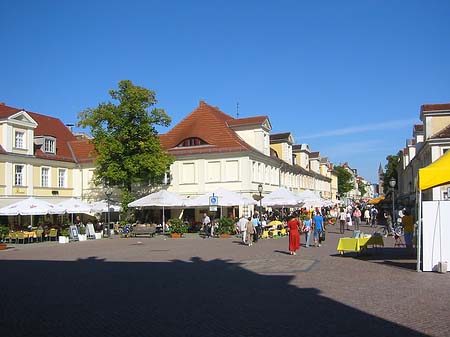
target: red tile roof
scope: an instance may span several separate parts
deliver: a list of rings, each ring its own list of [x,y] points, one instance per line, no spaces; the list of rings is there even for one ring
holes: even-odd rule
[[[448,126],[436,133],[429,138],[434,139],[450,138],[450,125],[448,125]]]
[[[83,146],[90,150],[80,150],[79,146],[75,145],[75,152],[69,147],[69,143],[73,142],[76,143],[77,139],[72,133],[64,124],[60,119],[20,109],[15,108],[4,105],[0,105],[0,118],[5,119],[21,111],[25,111],[39,125],[34,130],[34,136],[52,136],[56,138],[56,154],[46,153],[39,148],[35,149],[35,156],[39,158],[50,160],[67,161],[72,162],[94,160],[87,152],[92,152],[87,144]]]
[[[163,148],[173,155],[224,152],[235,152],[253,150],[253,148],[239,137],[229,126],[235,119],[216,108],[209,105],[201,100],[199,107],[192,112],[167,133],[159,136],[160,141]],[[199,138],[206,142],[208,145],[188,147],[177,147],[184,139],[193,138]]]
[[[80,163],[93,162],[96,158],[96,154],[92,140],[88,139],[82,139],[84,140],[79,140],[71,142],[69,142],[69,146],[73,149],[72,150],[77,162]]]
[[[421,112],[438,111],[450,111],[450,103],[444,103],[442,104],[425,104],[421,106]]]
[[[1,106],[0,104],[0,119],[4,119],[9,117],[20,111],[22,111],[22,109],[19,109],[7,106],[2,104]]]
[[[414,131],[419,132],[423,131],[424,129],[424,125],[422,124],[418,124],[414,125]]]
[[[250,117],[237,119],[233,119],[226,122],[230,126],[246,125],[255,124],[260,124],[265,123],[263,122],[269,118],[266,116],[256,116],[254,117]]]

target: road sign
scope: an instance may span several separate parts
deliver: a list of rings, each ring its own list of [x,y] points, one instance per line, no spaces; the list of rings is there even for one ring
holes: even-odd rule
[[[209,205],[212,206],[218,206],[218,197],[213,195],[209,197]]]

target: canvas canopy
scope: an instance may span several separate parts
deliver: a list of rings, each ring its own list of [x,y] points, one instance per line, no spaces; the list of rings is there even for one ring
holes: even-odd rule
[[[424,190],[444,184],[450,182],[450,151],[447,151],[444,155],[437,160],[431,164],[424,168],[419,169],[419,189]]]
[[[165,190],[161,190],[157,192],[152,193],[142,198],[136,200],[128,204],[129,207],[185,207],[189,199],[172,192]]]
[[[205,194],[189,201],[187,206],[196,207],[208,206],[210,202],[210,197],[214,194],[218,199],[218,206],[234,206],[245,205],[256,204],[256,201],[240,194],[223,188],[219,188],[211,192],[208,192]]]
[[[12,216],[21,215],[44,215],[50,213],[55,207],[54,205],[45,201],[30,197],[30,198],[20,201],[0,209],[0,215]],[[60,214],[65,212],[61,212]]]
[[[90,203],[92,212],[99,213],[104,213],[108,212],[108,202],[104,200]],[[122,207],[117,205],[114,205],[110,203],[109,206],[109,211],[112,212],[120,212],[122,209]]]
[[[262,205],[266,207],[292,207],[301,206],[302,202],[301,198],[297,195],[293,193],[282,187],[280,187],[262,199]]]
[[[92,208],[91,205],[74,198],[70,198],[55,205],[55,207],[51,210],[50,211],[51,214],[58,214],[67,213],[71,214],[76,213],[90,213]]]

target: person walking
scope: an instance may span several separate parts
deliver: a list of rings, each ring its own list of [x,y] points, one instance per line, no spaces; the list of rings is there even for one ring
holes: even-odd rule
[[[289,232],[289,247],[290,255],[296,255],[296,251],[299,250],[300,246],[300,232],[299,234],[300,223],[296,214],[292,217],[289,217],[289,219],[287,223]]]
[[[355,226],[355,230],[359,230],[359,228],[361,221],[361,212],[359,208],[357,207],[356,207],[353,213],[353,217]]]
[[[342,207],[340,210],[339,216],[340,230],[341,235],[342,233],[343,235],[345,231],[346,217],[346,213]]]
[[[252,222],[255,230],[253,237],[253,239],[255,243],[258,241],[258,237],[260,233],[261,224],[259,218],[258,219],[258,214],[255,213],[253,216]]]
[[[310,217],[308,213],[308,218],[305,220],[303,220],[303,225],[302,230],[305,234],[305,240],[306,242],[305,247],[308,248],[310,247],[310,242],[311,232],[312,222]]]
[[[246,216],[242,215],[242,216],[238,222],[238,227],[240,231],[242,234],[242,241],[245,245],[246,242],[247,234],[247,224],[249,221],[249,220]]]
[[[367,226],[371,225],[370,224],[370,212],[368,208],[366,208],[364,212],[364,217],[366,225]]]
[[[374,207],[372,207],[371,212],[371,227],[376,227],[377,222],[376,222],[378,214],[378,210]]]
[[[250,218],[246,225],[247,238],[247,242],[248,246],[252,246],[253,242],[254,236],[256,232],[253,221],[250,221]]]
[[[408,210],[403,210],[402,224],[404,229],[404,233],[405,245],[407,249],[412,253],[413,245],[414,223],[414,221],[413,217]]]
[[[386,222],[386,232],[385,237],[387,237],[389,233],[390,234],[393,236],[394,234],[393,227],[393,223],[391,214],[389,212],[385,211],[384,213],[384,217]]]
[[[321,211],[317,211],[315,216],[314,216],[312,220],[314,228],[314,245],[315,247],[319,247],[321,246],[321,242],[320,239],[323,229],[324,229],[323,218],[320,212]]]
[[[210,233],[211,221],[209,217],[206,212],[204,214],[203,212],[203,217],[202,224],[204,231],[205,238],[206,237],[210,237]]]

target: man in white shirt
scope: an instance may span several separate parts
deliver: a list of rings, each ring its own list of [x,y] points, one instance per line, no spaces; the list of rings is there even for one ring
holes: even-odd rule
[[[238,226],[243,236],[242,239],[244,244],[246,243],[247,229],[247,224],[248,220],[243,214],[242,216],[238,222]]]
[[[202,222],[205,235],[205,237],[210,237],[210,233],[211,221],[207,213],[203,213],[203,218]]]

